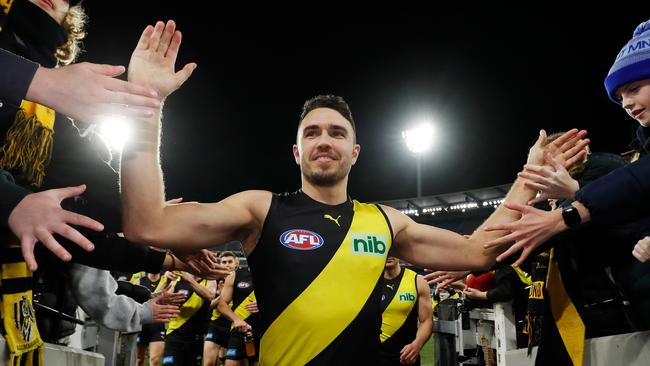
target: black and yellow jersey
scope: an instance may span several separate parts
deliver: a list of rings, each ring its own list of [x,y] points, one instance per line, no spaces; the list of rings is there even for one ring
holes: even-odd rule
[[[256,293],[260,315],[260,328],[262,332],[260,356],[260,366],[297,365],[374,365],[379,363],[381,312],[380,305],[381,289],[379,285],[388,252],[392,244],[392,231],[387,218],[379,206],[350,200],[335,206],[323,204],[298,191],[294,193],[273,196],[259,242],[248,258],[256,288]]]
[[[256,301],[254,293],[253,279],[251,273],[248,269],[238,269],[235,274],[235,278],[233,287],[232,302],[232,310],[243,320],[256,330],[258,323],[259,313],[252,314],[245,309],[246,304]]]
[[[154,293],[158,287],[161,282],[162,276],[161,276],[155,281],[151,281],[147,275],[143,276],[139,280],[140,285],[146,288],[152,293]]]
[[[175,292],[185,292],[187,296],[187,300],[183,304],[180,309],[180,314],[169,322],[167,329],[167,335],[173,334],[178,337],[185,338],[192,338],[198,335],[204,335],[207,329],[207,321],[209,313],[209,302],[198,295],[187,281],[181,280],[176,285]],[[199,281],[199,285],[206,286],[207,280],[203,280]]]
[[[416,338],[418,319],[418,307],[417,274],[413,271],[406,268],[402,268],[399,275],[392,279],[384,279],[382,286],[381,309],[382,307],[382,322],[380,339],[382,352],[396,355],[398,360],[400,352],[404,346],[412,342]]]
[[[215,307],[210,318],[211,323],[212,322],[217,326],[225,328],[230,328],[232,323],[229,319],[221,314],[216,307]],[[231,309],[232,307],[233,303],[232,300],[228,305]]]

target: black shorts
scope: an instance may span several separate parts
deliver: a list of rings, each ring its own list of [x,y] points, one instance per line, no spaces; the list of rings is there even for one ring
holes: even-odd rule
[[[154,323],[152,324],[147,324],[143,325],[142,330],[137,336],[137,346],[143,346],[153,342],[165,341],[165,334],[166,332],[164,323]]]
[[[199,336],[184,338],[178,337],[172,333],[166,336],[165,345],[162,362],[162,365],[166,366],[170,365],[181,366],[201,366],[201,362],[203,351],[203,337]]]
[[[208,329],[205,337],[205,341],[208,341],[216,344],[224,348],[228,346],[229,339],[230,335],[230,328],[227,326],[223,326],[215,321],[211,321],[208,326]]]
[[[260,338],[259,334],[254,334],[255,355],[252,357],[247,357],[246,354],[244,338],[244,334],[240,332],[233,330],[230,335],[228,346],[225,358],[231,360],[240,360],[247,359],[251,361],[259,361]]]

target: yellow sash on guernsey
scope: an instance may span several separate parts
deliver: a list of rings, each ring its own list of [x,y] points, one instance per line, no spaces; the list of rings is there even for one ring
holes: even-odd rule
[[[128,282],[134,284],[135,284],[136,281],[146,276],[142,274],[144,273],[142,272],[135,272],[131,277]]]
[[[32,275],[23,259],[17,237],[12,236],[4,250],[1,267],[2,283],[2,293],[0,306],[6,341],[9,349],[9,365],[43,365],[43,342],[40,337],[33,308],[31,287]]]
[[[245,307],[245,305],[254,302],[256,302],[256,299],[254,291],[253,291],[245,298],[233,312],[243,320],[245,320],[252,314]],[[231,326],[231,330],[234,329],[234,322]]]
[[[404,323],[417,301],[418,296],[416,284],[416,273],[410,269],[404,268],[405,271],[395,295],[382,314],[382,322],[380,338],[382,343],[391,337]]]
[[[218,310],[216,307],[214,309],[210,320],[212,321],[216,320],[222,316],[222,315]],[[231,300],[228,305],[231,309],[233,304],[233,303]]]
[[[547,285],[551,310],[559,332],[566,349],[572,361],[573,365],[583,365],[584,349],[585,326],[578,312],[567,293],[563,284],[555,256],[554,249],[551,249],[551,253],[548,272]]]
[[[212,321],[216,320],[222,316],[222,315],[218,310],[216,307],[214,309],[210,320]],[[233,303],[231,300],[228,305],[231,309],[233,304]]]
[[[384,216],[377,206],[354,201],[354,217],[348,233],[338,249],[327,265],[308,287],[274,320],[262,336],[259,366],[293,366],[306,364],[326,348],[340,333],[344,331],[359,313],[369,298],[383,272],[387,254],[392,244],[391,232]],[[351,294],[345,301],[340,301],[340,294]]]
[[[159,293],[164,286],[165,286],[166,282],[166,277],[161,275],[160,281],[159,282],[153,292],[155,294]]]
[[[179,328],[195,314],[201,307],[203,305],[204,299],[200,296],[199,296],[195,290],[188,300],[184,302],[180,310],[180,314],[169,322],[166,334],[168,335],[175,330]],[[208,280],[202,280],[199,284],[206,287],[207,281]]]

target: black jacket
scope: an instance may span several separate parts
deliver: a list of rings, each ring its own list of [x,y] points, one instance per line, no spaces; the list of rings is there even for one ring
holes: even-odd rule
[[[30,84],[38,67],[38,64],[4,50],[0,48],[0,112],[4,109],[15,109],[25,97]],[[6,229],[8,226],[8,217],[19,202],[31,192],[29,190],[15,184],[13,177],[5,171],[0,171],[0,217],[1,223]]]

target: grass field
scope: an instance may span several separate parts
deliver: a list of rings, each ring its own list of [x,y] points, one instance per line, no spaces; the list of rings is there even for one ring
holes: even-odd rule
[[[432,336],[423,347],[421,350],[420,354],[421,358],[421,366],[433,366],[434,364],[434,357],[433,352],[434,352]]]

